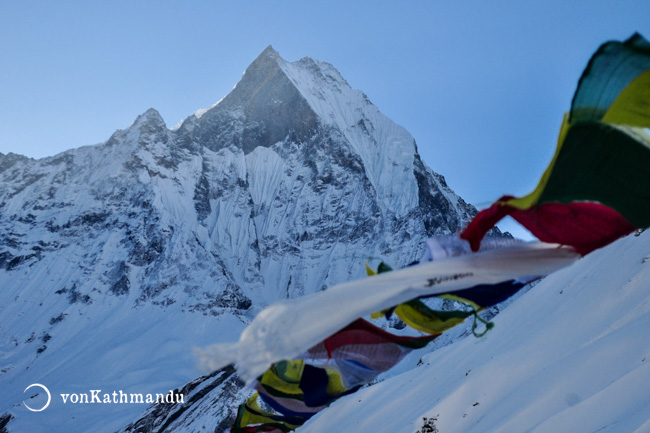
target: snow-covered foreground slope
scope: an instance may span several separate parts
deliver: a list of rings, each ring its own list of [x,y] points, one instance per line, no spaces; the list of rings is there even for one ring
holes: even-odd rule
[[[650,432],[650,349],[650,233],[646,232],[638,237],[630,236],[584,258],[573,265],[549,276],[495,318],[496,327],[484,339],[469,337],[424,356],[420,366],[340,400],[302,427],[300,433],[345,432],[372,432],[413,433],[423,428],[423,417],[436,418],[435,425],[440,433],[533,432]]]

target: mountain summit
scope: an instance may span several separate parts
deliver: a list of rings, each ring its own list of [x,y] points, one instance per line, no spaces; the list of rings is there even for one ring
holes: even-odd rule
[[[289,63],[269,46],[247,69],[238,85],[214,107],[192,114],[176,128],[169,129],[158,112],[151,108],[103,144],[74,149],[40,160],[0,154],[0,322],[2,352],[0,409],[16,416],[8,425],[9,431],[44,431],[23,409],[12,406],[27,398],[22,392],[29,383],[45,383],[54,395],[99,389],[162,393],[195,377],[191,347],[234,339],[260,308],[276,300],[321,290],[334,284],[363,276],[363,261],[370,256],[380,257],[399,267],[421,256],[427,236],[456,233],[476,211],[450,190],[443,179],[422,163],[412,135],[383,115],[362,92],[352,89],[332,65],[308,58]],[[78,431],[113,431],[142,411],[137,405],[126,407],[70,406],[57,401],[48,410],[48,431],[68,431],[72,417]]]

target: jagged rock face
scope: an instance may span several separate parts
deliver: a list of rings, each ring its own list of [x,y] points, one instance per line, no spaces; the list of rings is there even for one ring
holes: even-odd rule
[[[181,395],[182,404],[168,405],[151,405],[138,420],[121,429],[118,433],[139,433],[183,431],[191,432],[206,431],[213,433],[220,433],[227,432],[236,418],[238,405],[243,402],[243,397],[239,392],[245,384],[236,377],[234,366],[229,366],[196,379],[179,389],[175,390],[174,395]]]
[[[9,423],[13,418],[14,417],[10,414],[2,414],[4,415],[0,415],[0,433],[8,433],[7,426]]]
[[[103,144],[71,150],[39,161],[15,155],[0,155],[0,334],[7,336],[0,349],[5,353],[0,378],[16,389],[0,402],[19,401],[25,384],[49,380],[51,384],[86,383],[95,380],[118,387],[123,374],[147,366],[157,374],[145,379],[177,385],[194,376],[190,346],[234,338],[260,307],[279,299],[302,295],[363,275],[363,261],[369,256],[380,256],[399,267],[421,256],[424,239],[436,233],[456,233],[475,211],[420,160],[413,137],[380,113],[361,92],[352,89],[331,65],[307,58],[290,64],[269,47],[254,61],[233,91],[210,110],[189,117],[177,128],[169,130],[156,110],[150,109]],[[53,372],[51,364],[65,365]],[[152,350],[158,362],[151,366]],[[180,378],[169,373],[181,370]]]
[[[196,140],[209,149],[215,151],[233,145],[248,154],[258,147],[269,147],[288,138],[296,142],[307,142],[316,134],[318,127],[318,118],[300,92],[280,67],[281,58],[269,46],[245,72],[244,79],[215,107],[203,116],[195,133]]]

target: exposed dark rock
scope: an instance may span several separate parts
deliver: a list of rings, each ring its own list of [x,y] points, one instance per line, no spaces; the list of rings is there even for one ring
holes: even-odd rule
[[[296,88],[278,65],[278,53],[267,49],[248,67],[238,85],[216,106],[203,115],[198,122],[198,127],[193,132],[196,140],[202,143],[209,149],[214,150],[233,145],[243,150],[246,155],[259,146],[268,147],[289,138],[294,142],[306,142],[314,135],[319,124],[318,118],[302,95]]]
[[[126,275],[122,275],[119,280],[116,281],[110,286],[109,291],[111,293],[118,296],[128,294],[130,287],[130,281]]]
[[[52,317],[49,322],[50,326],[52,326],[64,320],[65,316],[65,314],[61,313],[61,314],[55,317]]]
[[[234,420],[236,414],[235,407],[237,400],[237,391],[244,387],[244,383],[235,374],[235,368],[231,365],[198,378],[179,389],[174,390],[174,394],[183,394],[184,404],[156,404],[149,407],[140,419],[122,429],[118,433],[167,433],[175,431],[175,423],[191,423],[192,417],[212,407],[219,406],[221,410],[211,415],[220,419],[212,433],[222,433],[226,432]]]
[[[0,433],[10,433],[10,432],[8,428],[8,425],[14,418],[13,414],[5,413],[1,415],[0,416]]]

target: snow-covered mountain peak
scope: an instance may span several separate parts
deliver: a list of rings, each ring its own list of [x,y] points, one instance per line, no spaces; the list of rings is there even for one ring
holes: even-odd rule
[[[140,127],[145,124],[153,126],[157,128],[166,128],[166,124],[164,120],[160,114],[155,108],[150,108],[142,114],[138,116],[131,126],[132,127]]]
[[[28,161],[32,160],[32,159],[22,155],[16,154],[11,152],[4,154],[0,152],[0,173],[6,170],[15,164],[20,161]]]
[[[289,63],[295,67],[298,67],[311,72],[316,77],[324,84],[336,87],[350,87],[347,81],[333,65],[327,62],[318,60],[308,56],[294,62]]]
[[[306,57],[296,62],[279,61],[280,68],[292,83],[322,124],[342,135],[353,153],[359,158],[372,185],[388,199],[388,204],[398,209],[403,209],[417,199],[417,189],[405,189],[396,186],[408,183],[407,178],[411,177],[414,169],[416,151],[414,138],[403,128],[382,114],[377,107],[372,104],[364,93],[351,87],[333,65]]]
[[[422,163],[411,135],[382,114],[360,91],[352,89],[332,65],[308,58],[289,63],[269,46],[248,68],[235,88],[216,105],[169,130],[157,110],[149,109],[124,130],[118,130],[103,144],[79,148],[37,161],[15,155],[0,155],[0,320],[0,335],[6,335],[0,378],[9,392],[0,396],[0,413],[20,399],[27,383],[46,383],[58,392],[71,392],[70,384],[148,389],[179,385],[196,376],[190,348],[235,335],[260,307],[277,300],[313,292],[364,275],[363,259],[379,255],[398,267],[420,258],[426,238],[437,233],[457,232],[475,211],[448,188],[443,179]],[[104,412],[93,421],[92,411],[59,407],[60,418],[77,417],[80,431],[107,431]],[[39,431],[21,414],[13,431]],[[38,317],[35,322],[25,322],[20,317]],[[53,371],[51,365],[65,365],[65,369]],[[145,369],[150,375],[131,374]]]
[[[268,45],[262,52],[258,57],[258,58],[263,57],[275,59],[281,59],[281,57],[279,53],[271,46],[273,45]]]
[[[138,116],[130,126],[125,130],[119,130],[115,132],[109,141],[110,144],[121,143],[121,146],[131,147],[135,145],[142,147],[147,147],[154,143],[170,144],[170,140],[169,135],[170,133],[164,120],[157,110],[150,108],[142,114]]]
[[[270,45],[264,49],[248,67],[245,72],[238,86],[241,84],[241,81],[250,80],[255,80],[264,79],[264,77],[268,77],[273,75],[277,69],[277,65],[282,59],[278,52]]]
[[[360,90],[354,90],[331,64],[306,57],[294,62],[287,62],[270,45],[249,66],[234,89],[216,105],[199,115],[191,116],[175,131],[189,142],[200,142],[210,150],[217,151],[225,148],[248,155],[258,147],[272,148],[283,143],[293,143],[309,147],[313,158],[319,152],[340,152],[339,160],[345,159],[347,166],[363,171],[373,190],[377,191],[385,205],[396,210],[398,215],[405,216],[420,199],[417,184],[413,182],[415,168],[419,162],[414,138],[403,128],[382,114]],[[319,146],[327,146],[329,150],[313,147],[317,142]]]
[[[147,135],[150,134],[165,135],[168,131],[166,123],[158,111],[153,108],[150,108],[142,114],[138,116],[126,131],[126,135],[134,135],[139,136],[143,134]]]

